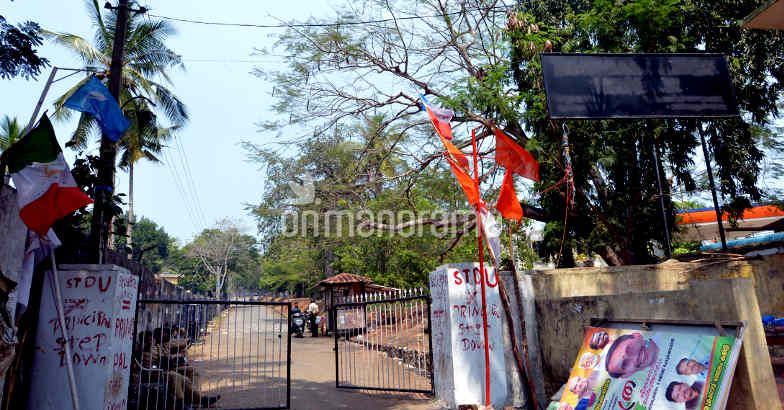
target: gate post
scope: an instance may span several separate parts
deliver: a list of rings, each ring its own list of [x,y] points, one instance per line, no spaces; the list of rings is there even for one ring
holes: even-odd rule
[[[335,387],[338,388],[339,386],[339,365],[338,361],[339,359],[338,346],[338,342],[339,336],[337,331],[337,327],[334,320],[330,320],[330,327],[334,327],[333,331],[334,343],[335,365]],[[333,304],[329,311],[329,316],[337,318],[337,307]]]
[[[285,305],[287,310],[286,312],[288,325],[287,326],[287,367],[286,390],[286,409],[290,409],[291,405],[291,353],[291,337],[292,333],[291,328],[291,314],[292,306],[290,301]]]
[[[429,357],[431,390],[431,394],[435,395],[435,382],[434,378],[435,370],[433,353],[432,336],[432,308],[431,310],[432,302],[432,297],[428,295],[427,299],[428,321],[427,331],[429,351]]]

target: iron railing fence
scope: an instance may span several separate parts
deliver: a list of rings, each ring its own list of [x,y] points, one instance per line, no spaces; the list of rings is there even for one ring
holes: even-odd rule
[[[336,371],[336,387],[341,388],[397,392],[433,393],[432,350],[430,327],[430,299],[421,288],[384,293],[364,294],[350,297],[348,301],[334,305],[333,317],[336,321],[336,330],[334,335]]]
[[[288,409],[290,405],[290,391],[291,351],[289,325],[290,303],[241,300],[173,300],[141,299],[137,304],[137,317],[129,393],[129,410],[190,410],[209,407],[228,409]]]

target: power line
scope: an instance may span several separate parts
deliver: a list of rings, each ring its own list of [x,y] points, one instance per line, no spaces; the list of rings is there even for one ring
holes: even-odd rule
[[[188,220],[195,229],[198,234],[203,228],[197,221],[197,213],[193,208],[193,201],[188,196],[186,192],[183,188],[184,184],[182,182],[179,172],[174,163],[173,158],[166,150],[163,150],[163,154],[166,161],[165,163],[171,174],[176,188],[183,203],[184,208],[185,208]]]
[[[191,63],[243,63],[260,64],[283,64],[287,62],[279,60],[258,60],[236,59],[195,59],[183,58],[181,61]]]
[[[201,201],[199,197],[198,190],[195,185],[193,176],[189,162],[180,138],[176,135],[173,136],[181,161],[181,165],[183,169],[183,173],[185,181],[190,189],[191,195],[194,200],[194,207],[197,212],[197,214],[205,228],[208,226],[206,217],[201,206]]]
[[[405,16],[401,17],[359,21],[337,21],[329,23],[315,23],[265,24],[243,23],[224,22],[192,19],[183,18],[159,15],[147,13],[149,16],[167,20],[195,24],[232,27],[240,27],[274,29],[283,28],[303,28],[324,27],[347,26],[374,24],[406,20],[410,20],[432,18],[442,18],[447,16],[458,15],[468,11],[478,11],[507,10],[515,6],[508,5],[483,8],[464,9],[460,11],[420,16]]]

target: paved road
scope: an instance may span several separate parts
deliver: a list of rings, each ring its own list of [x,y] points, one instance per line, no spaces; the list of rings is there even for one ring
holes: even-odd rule
[[[222,408],[241,408],[275,406],[285,403],[285,386],[287,343],[284,324],[280,315],[273,308],[258,306],[235,308],[225,311],[202,343],[192,346],[189,353],[199,374],[198,380],[201,390],[209,394],[221,394],[222,398],[217,404]],[[291,348],[292,356],[291,379],[291,408],[295,410],[352,409],[433,410],[438,409],[429,397],[417,394],[384,393],[348,390],[340,390],[335,387],[334,340],[330,338],[317,338],[307,337],[303,339],[293,338]],[[390,360],[380,353],[375,353],[377,364]]]

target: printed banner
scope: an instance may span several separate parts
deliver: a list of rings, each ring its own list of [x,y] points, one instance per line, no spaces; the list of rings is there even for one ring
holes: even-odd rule
[[[613,328],[589,327],[558,406],[557,410],[583,410],[587,409],[618,410],[706,410],[721,409],[725,407],[730,385],[740,350],[741,340],[734,336],[718,336],[709,334],[705,328],[686,326],[676,328],[669,326],[666,331],[649,331]]]

